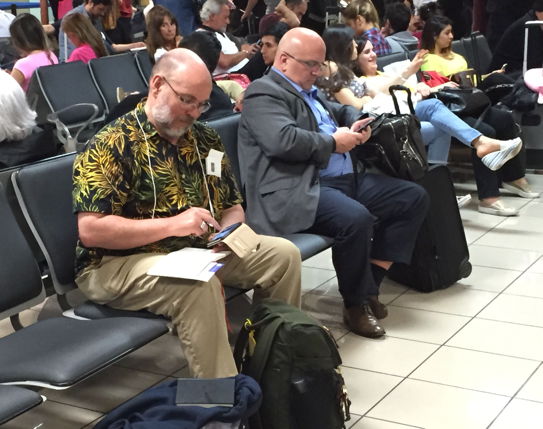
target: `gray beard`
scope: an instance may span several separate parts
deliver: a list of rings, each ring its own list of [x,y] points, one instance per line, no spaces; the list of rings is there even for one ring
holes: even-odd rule
[[[174,128],[170,125],[173,121],[171,110],[167,104],[161,104],[163,105],[154,106],[152,109],[152,115],[154,120],[156,124],[159,129],[159,134],[163,134],[165,138],[166,137],[174,139],[178,139],[184,135],[192,125],[193,119],[187,127],[182,127]]]

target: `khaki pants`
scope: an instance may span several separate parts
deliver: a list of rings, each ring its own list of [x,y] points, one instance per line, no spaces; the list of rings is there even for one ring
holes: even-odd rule
[[[233,376],[237,373],[229,344],[225,319],[225,304],[221,288],[221,281],[215,276],[207,283],[183,279],[149,276],[145,273],[163,255],[155,254],[138,254],[124,257],[104,257],[98,266],[84,272],[76,279],[77,285],[90,300],[116,308],[130,310],[146,309],[153,313],[169,317],[176,329],[191,371],[195,377],[210,378]],[[261,235],[261,242],[259,250],[242,259],[230,255],[218,275],[224,284],[248,288],[255,287],[255,301],[265,297],[278,299],[300,307],[301,271],[301,260],[299,251],[289,240]]]

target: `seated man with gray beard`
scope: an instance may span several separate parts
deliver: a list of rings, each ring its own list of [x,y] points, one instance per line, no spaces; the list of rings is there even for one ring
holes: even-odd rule
[[[207,282],[147,275],[147,271],[166,253],[188,247],[205,247],[213,227],[217,232],[244,219],[242,200],[225,155],[222,159],[220,171],[206,172],[205,161],[212,149],[225,153],[216,131],[195,120],[208,109],[212,82],[206,66],[196,54],[186,49],[174,49],[163,56],[153,69],[149,85],[149,96],[132,111],[104,127],[76,159],[73,176],[73,204],[78,217],[79,240],[77,250],[77,285],[90,300],[117,308],[131,310],[144,309],[170,318],[181,341],[192,374],[197,377],[208,378],[231,376],[237,373],[228,340],[221,282],[247,288],[255,287],[255,300],[265,297],[276,298],[299,307],[301,262],[300,253],[292,243],[280,238],[261,236],[259,249],[242,259],[232,255],[222,260],[226,264]]]

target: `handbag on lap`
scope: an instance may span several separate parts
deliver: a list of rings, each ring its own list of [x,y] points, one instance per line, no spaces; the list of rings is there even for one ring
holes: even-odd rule
[[[396,113],[387,113],[379,115],[371,125],[372,134],[369,140],[353,149],[354,155],[361,161],[369,161],[385,173],[398,178],[415,181],[423,177],[427,169],[427,155],[420,131],[420,123],[414,113],[410,90],[404,86],[394,85],[389,90],[394,102]],[[411,114],[401,114],[399,104],[395,93],[398,89],[408,93],[407,101]]]
[[[491,105],[491,100],[483,91],[477,88],[443,88],[435,93],[436,98],[440,100],[455,114],[460,117],[477,117],[483,113],[487,107]]]

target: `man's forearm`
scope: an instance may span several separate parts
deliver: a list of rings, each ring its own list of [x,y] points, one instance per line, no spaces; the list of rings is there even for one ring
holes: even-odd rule
[[[234,66],[249,56],[247,51],[241,51],[235,54],[227,54],[221,53],[219,59],[218,63],[220,67],[224,69],[228,69]]]
[[[78,220],[79,236],[83,244],[87,247],[97,247],[116,250],[133,248],[149,244],[173,235],[171,231],[172,218],[144,219],[129,219],[113,215],[100,215],[93,213],[78,213]]]

